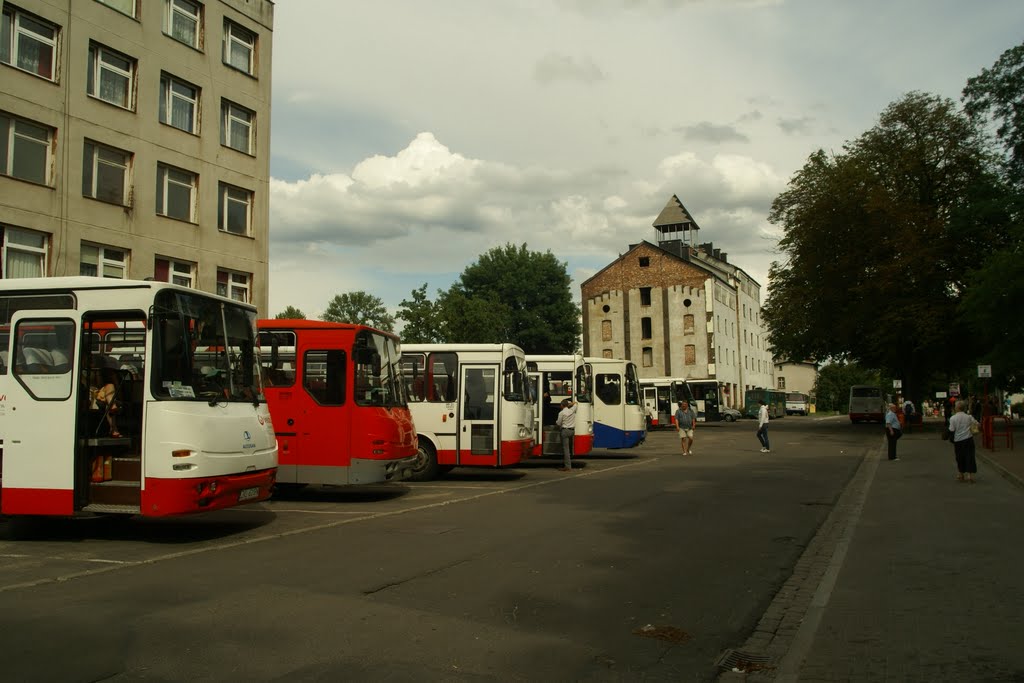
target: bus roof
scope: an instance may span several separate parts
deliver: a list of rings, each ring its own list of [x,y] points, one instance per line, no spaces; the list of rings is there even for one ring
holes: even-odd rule
[[[259,319],[258,328],[262,330],[285,329],[330,330],[337,330],[356,331],[365,330],[398,340],[398,335],[369,326],[361,324],[346,323],[301,319]]]
[[[212,298],[250,309],[257,310],[254,305],[232,299],[203,290],[199,290],[161,281],[103,278],[88,276],[69,276],[63,277],[23,278],[0,279],[0,294],[9,293],[17,293],[21,294],[84,291],[91,291],[145,289],[155,290],[168,289]]]

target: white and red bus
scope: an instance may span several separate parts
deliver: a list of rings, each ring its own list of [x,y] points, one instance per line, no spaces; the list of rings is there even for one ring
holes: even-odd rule
[[[243,303],[166,283],[74,277],[0,280],[0,472],[0,509],[4,514],[70,516],[87,513],[165,516],[216,510],[268,498],[275,481],[277,451],[270,414],[263,397],[256,348],[256,308]],[[99,402],[97,389],[113,386],[114,401]]]
[[[594,448],[620,449],[634,447],[644,442],[646,435],[646,418],[640,396],[640,386],[635,364],[626,360],[594,357],[586,357],[585,361],[594,382],[593,400],[594,438]]]
[[[366,326],[307,320],[260,320],[258,326],[265,395],[275,424],[279,451],[278,486],[329,485],[358,485],[405,479],[410,475],[417,456],[416,436],[401,375],[398,337]]]
[[[575,457],[583,456],[591,452],[594,440],[593,427],[593,377],[581,354],[563,355],[527,355],[527,363],[535,406],[534,440],[533,455],[562,457],[561,431],[556,422],[562,399],[572,399],[576,404],[576,415],[573,453]]]
[[[515,344],[402,344],[402,368],[409,400],[409,406],[418,435],[418,458],[412,478],[419,481],[429,480],[457,466],[504,467],[519,464],[532,453],[534,417],[524,352]]]

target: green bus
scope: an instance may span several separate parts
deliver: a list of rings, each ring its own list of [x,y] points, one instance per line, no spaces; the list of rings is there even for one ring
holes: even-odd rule
[[[756,419],[759,413],[760,401],[764,400],[768,408],[769,418],[774,419],[786,416],[786,392],[774,389],[754,388],[745,391],[744,415]]]

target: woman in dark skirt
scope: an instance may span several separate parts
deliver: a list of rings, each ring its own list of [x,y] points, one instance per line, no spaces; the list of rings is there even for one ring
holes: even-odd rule
[[[950,437],[953,442],[958,472],[957,480],[974,483],[974,476],[977,471],[974,437],[972,427],[978,423],[966,410],[966,402],[961,400],[956,402],[956,413],[950,418],[948,428],[951,433]]]

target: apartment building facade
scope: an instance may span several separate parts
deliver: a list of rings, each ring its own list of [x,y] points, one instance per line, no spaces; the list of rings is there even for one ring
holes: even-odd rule
[[[268,295],[269,177],[273,3],[267,0],[2,0],[0,55],[0,278],[79,275],[168,281],[254,303],[266,314]]]
[[[654,222],[658,243],[644,241],[630,246],[628,251],[582,284],[584,354],[628,359],[636,363],[640,378],[667,377],[719,380],[725,405],[742,408],[746,389],[758,387],[773,388],[773,364],[760,315],[760,285],[740,268],[728,262],[728,255],[715,248],[712,243],[697,244],[698,226],[675,194]]]

